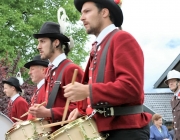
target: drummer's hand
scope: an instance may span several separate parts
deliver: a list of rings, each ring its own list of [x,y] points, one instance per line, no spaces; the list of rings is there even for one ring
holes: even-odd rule
[[[22,123],[20,122],[16,122],[14,123],[13,123],[12,127],[16,127],[18,125]]]
[[[70,114],[68,118],[68,120],[74,120],[81,116],[81,115],[78,110],[77,108],[73,110]]]
[[[39,108],[39,104],[35,104],[29,108],[29,113],[31,114],[37,118],[51,117],[51,113],[50,109],[48,109],[43,106],[40,106]]]
[[[65,86],[63,86],[64,90],[64,97],[68,98],[71,102],[74,102],[83,100],[89,96],[89,85],[84,85],[80,83],[76,82],[73,84],[71,83]]]

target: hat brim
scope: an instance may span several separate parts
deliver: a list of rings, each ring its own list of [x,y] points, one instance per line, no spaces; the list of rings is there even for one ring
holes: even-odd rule
[[[172,79],[179,79],[180,80],[179,78],[171,78],[167,79],[163,82],[167,85],[168,85],[168,81]]]
[[[35,65],[38,65],[46,67],[48,67],[48,63],[43,61],[39,61],[38,60],[34,61],[31,61],[25,64],[24,67],[26,67],[28,70],[31,66]]]
[[[92,0],[94,1],[88,0],[74,0],[74,4],[76,8],[80,13],[82,8],[82,7],[85,2],[92,2],[101,4],[107,8],[112,14],[114,18],[114,23],[116,27],[120,27],[122,25],[123,21],[123,14],[121,9],[118,5],[118,3],[117,5],[114,1],[108,0]]]
[[[10,82],[5,80],[2,81],[3,84],[7,84],[15,87],[17,91],[18,91],[22,92],[21,88],[14,85]]]
[[[69,42],[70,41],[69,38],[62,34],[54,33],[47,33],[45,34],[33,34],[34,38],[36,38],[36,39],[45,37],[58,39],[64,42]]]

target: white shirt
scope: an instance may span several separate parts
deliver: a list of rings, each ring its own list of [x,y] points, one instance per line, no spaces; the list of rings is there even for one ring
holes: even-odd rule
[[[12,104],[16,99],[17,98],[20,96],[18,92],[17,94],[16,94],[13,96],[11,98]]]
[[[56,68],[57,66],[58,68],[58,66],[62,61],[66,59],[66,57],[65,53],[60,54],[58,57],[56,57],[52,63],[50,61],[49,65],[53,65],[52,64],[54,65],[52,69],[52,70]]]
[[[177,99],[179,92],[180,94],[180,90],[178,90],[175,94],[174,92],[174,97],[175,95]]]
[[[162,132],[161,128],[158,128],[159,132],[162,133]]]
[[[45,79],[42,79],[37,85],[37,86],[38,91],[45,82]]]
[[[37,90],[38,90],[36,94],[40,93],[39,92],[39,90],[44,83],[45,83],[45,79],[42,79],[37,85]]]
[[[117,29],[114,24],[112,24],[103,29],[96,39],[95,41],[97,41],[97,45],[99,45],[103,40],[106,36],[107,35],[114,30]]]

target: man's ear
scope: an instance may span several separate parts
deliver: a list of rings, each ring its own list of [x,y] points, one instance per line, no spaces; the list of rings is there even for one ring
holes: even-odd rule
[[[13,85],[12,87],[15,92],[16,90],[16,89]]]
[[[56,48],[57,48],[57,47],[60,43],[61,42],[57,39],[55,40],[53,41],[55,42],[53,42]]]
[[[178,79],[177,83],[179,87],[180,84],[180,81]]]
[[[110,15],[110,13],[108,9],[107,8],[103,8],[102,10],[102,14],[104,18],[107,17],[111,16]]]
[[[42,67],[42,72],[45,76],[46,73],[46,69],[48,69],[46,67]]]

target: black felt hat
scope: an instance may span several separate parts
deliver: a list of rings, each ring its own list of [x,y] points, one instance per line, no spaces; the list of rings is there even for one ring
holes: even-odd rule
[[[80,13],[82,8],[82,7],[85,2],[91,2],[98,3],[102,5],[106,8],[111,12],[113,17],[114,17],[114,23],[116,27],[120,27],[122,25],[123,21],[123,14],[121,9],[119,5],[114,2],[114,0],[74,0],[74,4],[76,8]]]
[[[22,91],[20,87],[20,84],[18,79],[14,77],[11,77],[7,80],[3,80],[2,83],[5,84],[6,83],[7,84],[15,87],[17,91],[23,92]]]
[[[68,42],[70,41],[68,37],[62,34],[60,30],[60,25],[56,23],[52,22],[45,22],[42,26],[38,34],[33,34],[34,38],[37,38],[35,39],[46,37],[51,38],[58,39],[64,42]]]
[[[38,55],[34,57],[32,61],[26,63],[24,66],[25,67],[29,69],[30,67],[31,66],[36,65],[45,66],[43,67],[48,67],[49,62],[46,58],[46,60],[42,60],[40,56],[41,55]]]

